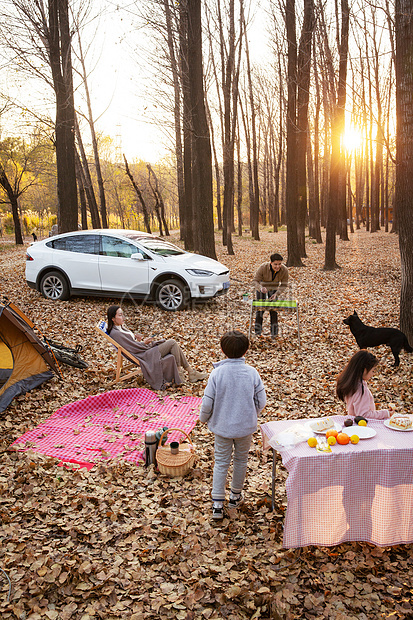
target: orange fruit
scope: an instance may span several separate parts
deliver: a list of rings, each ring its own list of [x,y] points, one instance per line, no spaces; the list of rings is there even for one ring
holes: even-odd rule
[[[312,447],[312,448],[317,446],[317,439],[314,437],[310,437],[307,442],[310,447]]]
[[[327,439],[327,441],[330,446],[335,445],[337,442],[336,437],[334,435],[330,435]]]
[[[339,444],[344,445],[348,444],[350,440],[350,437],[345,433],[341,433],[343,432],[339,433],[337,437],[337,441]]]
[[[352,444],[357,444],[359,441],[359,436],[355,434],[350,437],[350,440]]]
[[[336,438],[338,434],[338,431],[334,429],[331,429],[326,432],[326,438],[328,439],[330,437],[334,437]],[[333,445],[335,444],[330,444]]]
[[[358,423],[359,426],[367,426],[367,422],[364,420],[360,420]]]

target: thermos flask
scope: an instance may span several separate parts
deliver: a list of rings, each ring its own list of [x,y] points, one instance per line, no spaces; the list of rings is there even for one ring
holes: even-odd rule
[[[160,430],[156,431],[156,435],[155,433],[157,443],[157,447],[159,447],[159,442],[163,433],[169,429],[167,428],[169,427],[165,426]],[[162,440],[162,444],[163,446],[166,442],[168,435],[166,433]]]
[[[145,465],[148,466],[156,463],[156,455],[157,441],[155,431],[150,430],[145,432]]]

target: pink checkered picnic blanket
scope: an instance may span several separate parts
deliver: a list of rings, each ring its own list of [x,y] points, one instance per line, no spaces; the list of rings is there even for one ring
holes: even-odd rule
[[[312,545],[332,546],[347,541],[366,541],[380,546],[413,543],[413,432],[396,431],[385,427],[383,421],[369,420],[368,427],[377,430],[376,436],[369,439],[361,439],[357,445],[333,445],[331,454],[319,454],[304,441],[293,448],[277,448],[281,455],[283,464],[289,473],[286,485],[287,507],[284,527],[283,546],[288,548]],[[264,450],[269,447],[269,440],[279,433],[296,424],[306,424],[308,419],[267,422],[261,426]],[[333,416],[336,422],[343,424],[344,416]]]
[[[13,448],[20,451],[32,450],[52,457],[59,458],[64,462],[74,463],[90,469],[94,463],[118,457],[136,464],[144,459],[144,435],[147,430],[160,430],[165,426],[182,429],[189,434],[197,422],[201,398],[190,396],[175,398],[167,396],[161,397],[147,388],[138,388],[111,391],[68,404],[56,411],[51,417],[31,431],[27,432],[12,444]],[[182,433],[175,431],[168,434],[168,442],[184,437]]]

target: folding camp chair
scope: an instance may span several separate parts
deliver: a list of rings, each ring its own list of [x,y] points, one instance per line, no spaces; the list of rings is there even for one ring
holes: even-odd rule
[[[280,300],[269,301],[271,300],[251,300],[250,305],[249,336],[251,338],[252,320],[253,311],[266,309],[271,310],[280,310],[295,311],[296,315],[298,332],[298,345],[301,349],[300,333],[299,314],[299,303],[295,300],[284,300],[278,299]]]
[[[96,329],[104,339],[114,347],[116,351],[116,375],[115,380],[110,382],[108,386],[131,378],[142,373],[138,359],[113,339],[110,336],[107,332],[107,323],[102,319],[95,327]],[[132,368],[136,369],[133,372],[127,372]]]

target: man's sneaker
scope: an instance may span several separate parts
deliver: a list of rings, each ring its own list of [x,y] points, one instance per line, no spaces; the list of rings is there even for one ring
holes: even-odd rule
[[[213,519],[218,520],[222,520],[224,515],[223,502],[218,502],[213,504],[212,517]]]
[[[236,494],[231,492],[228,504],[229,509],[230,508],[237,508],[244,502],[244,498],[242,494],[243,493],[240,493]]]

